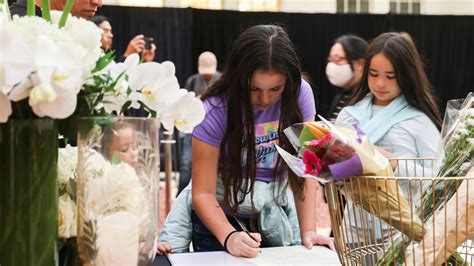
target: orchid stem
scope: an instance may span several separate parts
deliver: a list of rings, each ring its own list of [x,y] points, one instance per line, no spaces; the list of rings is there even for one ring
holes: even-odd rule
[[[35,4],[34,0],[27,0],[27,15],[30,16],[35,16]]]
[[[67,0],[67,1],[63,10],[63,11],[62,15],[60,19],[59,26],[60,28],[65,26],[67,21],[68,15],[70,12],[73,6],[74,2],[74,0]]]
[[[42,6],[41,4],[42,12],[42,16],[46,21],[51,22],[50,7],[50,1],[48,0],[42,0]]]

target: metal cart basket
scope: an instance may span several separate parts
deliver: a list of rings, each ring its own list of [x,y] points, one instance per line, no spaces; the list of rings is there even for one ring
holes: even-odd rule
[[[354,177],[343,181],[327,183],[325,187],[336,246],[341,263],[349,265],[440,265],[446,261],[450,265],[462,264],[467,265],[472,264],[474,252],[473,234],[474,220],[474,178],[472,169],[466,177],[435,177],[438,161],[434,159],[396,159],[397,165],[394,176],[372,176]],[[386,194],[380,193],[389,184],[396,188],[395,193]],[[376,202],[371,209],[361,203],[370,199]],[[409,204],[398,203],[403,201]]]

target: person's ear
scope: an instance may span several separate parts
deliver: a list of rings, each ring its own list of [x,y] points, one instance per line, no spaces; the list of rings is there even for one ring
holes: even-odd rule
[[[361,58],[361,59],[354,60],[353,63],[354,70],[362,72],[364,64],[364,59]]]

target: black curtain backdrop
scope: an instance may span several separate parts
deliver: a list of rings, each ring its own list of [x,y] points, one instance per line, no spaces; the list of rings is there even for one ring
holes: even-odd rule
[[[195,71],[193,66],[192,41],[192,27],[193,9],[187,9],[154,8],[136,7],[104,6],[99,9],[98,14],[104,15],[109,18],[114,33],[113,47],[118,57],[124,53],[129,42],[132,38],[139,34],[154,38],[154,42],[157,47],[155,61],[159,62],[168,61],[174,62],[176,69],[176,75],[183,88],[187,77]]]
[[[219,61],[218,69],[222,69],[233,42],[242,31],[248,27],[259,24],[278,24],[286,29],[297,48],[303,65],[303,70],[311,77],[319,114],[325,114],[333,96],[337,93],[337,88],[331,86],[325,76],[325,69],[328,53],[334,39],[343,34],[353,33],[369,40],[386,31],[405,31],[411,34],[425,62],[427,72],[439,99],[440,108],[444,109],[448,99],[461,98],[466,96],[468,92],[473,91],[474,79],[474,26],[474,16],[391,15],[355,14],[314,14],[292,13],[220,11],[192,9],[158,8],[143,8],[104,6],[98,12],[110,18],[114,34],[114,47],[119,53],[123,53],[129,40],[134,36],[141,33],[154,38],[157,46],[157,62],[169,60],[175,63],[178,80],[183,88],[187,77],[196,72],[198,55],[205,50],[214,51]]]

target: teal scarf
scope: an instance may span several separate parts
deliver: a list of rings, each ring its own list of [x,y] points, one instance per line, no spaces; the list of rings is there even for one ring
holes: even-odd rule
[[[358,126],[365,132],[372,143],[375,143],[381,139],[390,129],[394,125],[402,121],[424,114],[424,113],[409,105],[405,98],[402,94],[396,98],[388,105],[379,111],[374,115],[372,114],[373,100],[373,93],[368,93],[365,97],[354,105],[344,108],[348,113],[358,121]]]

